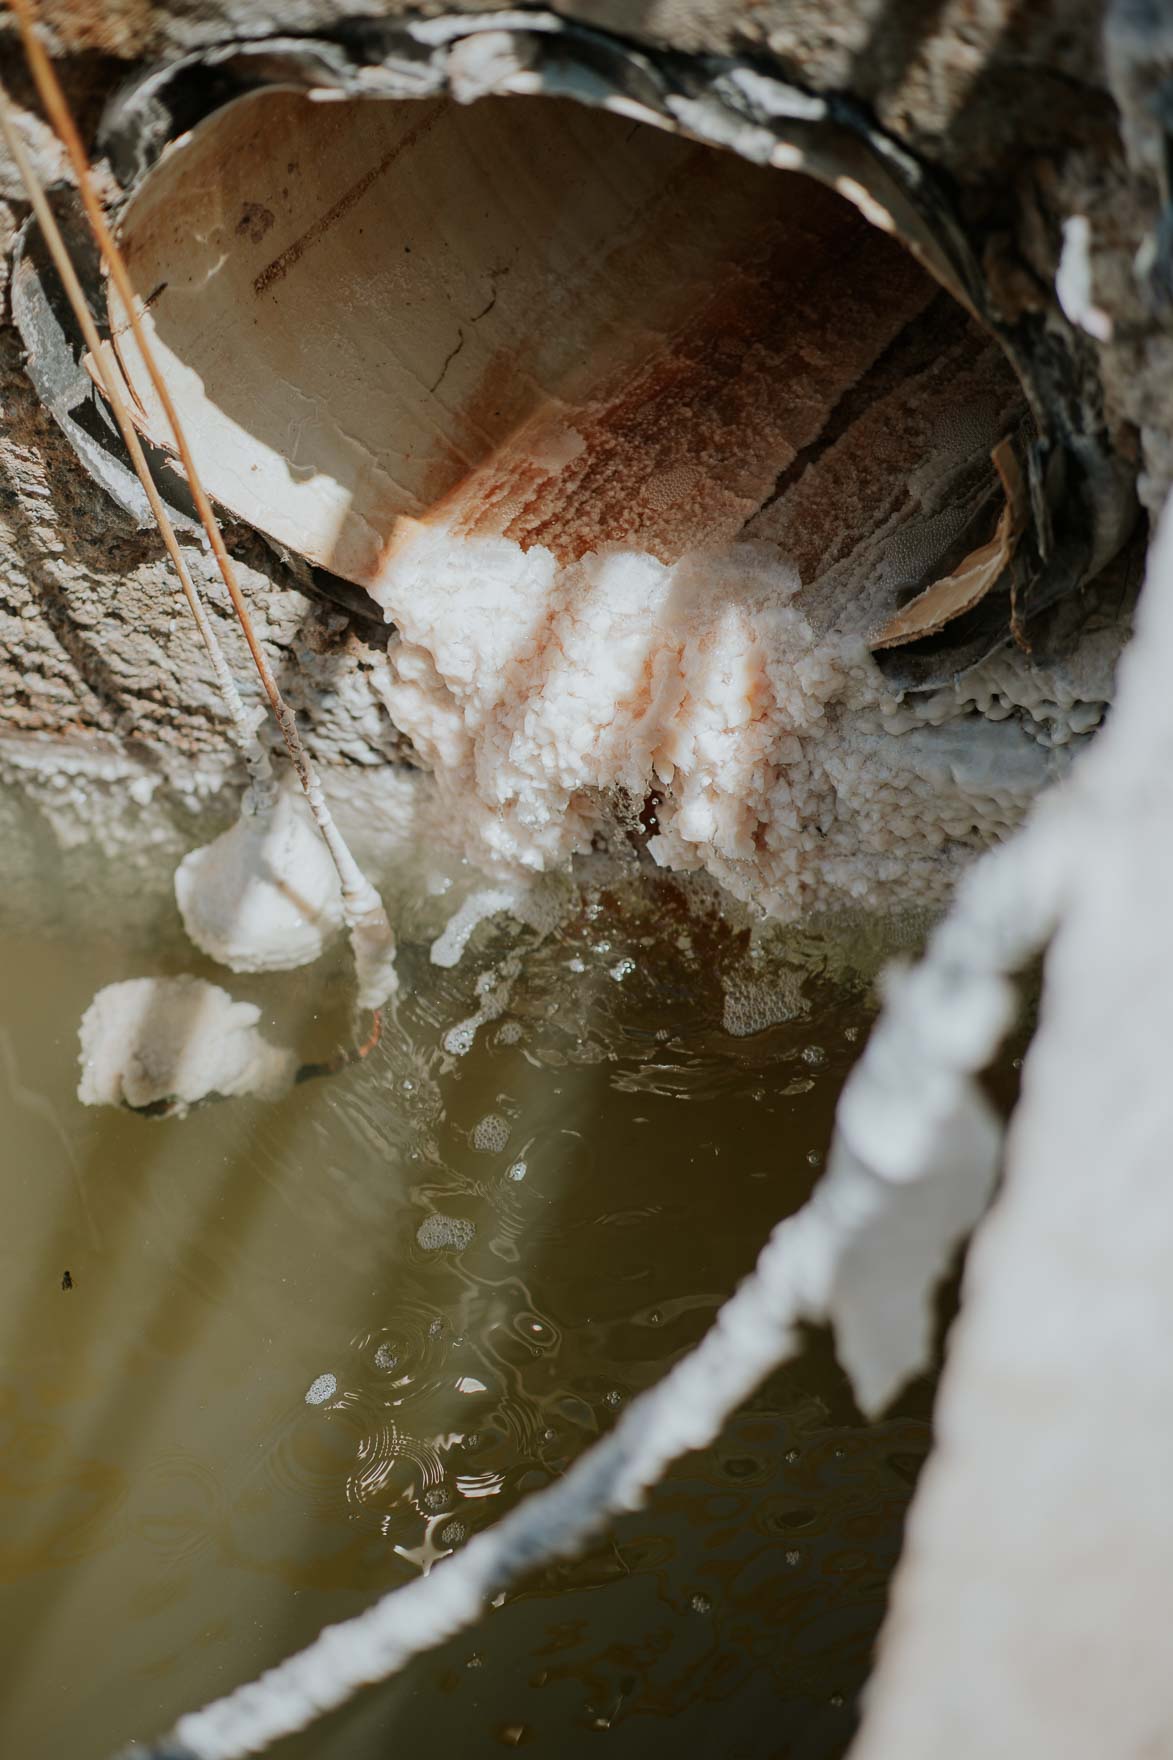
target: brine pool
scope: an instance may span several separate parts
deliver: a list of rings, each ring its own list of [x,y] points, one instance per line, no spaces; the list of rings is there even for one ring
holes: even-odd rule
[[[560,927],[542,936],[497,923],[448,971],[431,964],[426,940],[403,946],[401,1001],[368,1061],[298,1087],[279,1103],[211,1102],[179,1120],[84,1108],[77,1100],[77,1022],[97,989],[124,977],[192,970],[261,1005],[266,1033],[324,1059],[346,1035],[346,961],[267,979],[228,977],[171,941],[147,958],[141,937],[99,936],[68,919],[1,938],[0,1099],[4,1209],[0,1376],[0,1748],[20,1760],[99,1760],[251,1677],[434,1563],[560,1473],[700,1337],[779,1219],[809,1194],[828,1144],[836,1095],[874,1017],[868,966],[894,933],[875,928],[862,958],[828,930],[748,948],[746,935],[654,873],[613,885],[584,876]],[[931,1381],[915,1383],[876,1424],[862,1422],[824,1333],[812,1332],[801,1356],[767,1382],[710,1449],[680,1462],[640,1513],[623,1518],[583,1558],[531,1577],[466,1634],[273,1752],[322,1760],[430,1753],[473,1758],[513,1747],[565,1756],[720,1756],[722,1760],[833,1760],[849,1744],[911,1493],[930,1441]]]

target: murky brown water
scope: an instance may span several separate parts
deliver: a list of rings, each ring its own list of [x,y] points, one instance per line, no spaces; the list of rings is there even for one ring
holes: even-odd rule
[[[415,1573],[558,1473],[701,1334],[780,1216],[800,1204],[817,1174],[839,1085],[872,1015],[864,990],[829,978],[813,943],[801,967],[752,968],[727,932],[688,917],[671,888],[653,885],[620,901],[589,893],[567,927],[525,956],[502,1011],[457,1055],[478,974],[518,951],[504,932],[449,973],[430,966],[423,945],[405,949],[406,1001],[369,1064],[299,1088],[282,1104],[218,1103],[175,1121],[84,1110],[76,1100],[76,1023],[97,987],[123,977],[187,966],[265,1004],[273,1035],[320,1057],[343,1030],[345,967],[253,982],[177,957],[162,963],[70,931],[0,944],[6,982],[0,1056],[4,1210],[0,1403],[0,1727],[3,1752],[27,1760],[96,1760],[259,1671]],[[333,1760],[428,1752],[472,1757],[519,1745],[554,1755],[719,1755],[724,1760],[831,1760],[848,1741],[913,1481],[928,1444],[928,1389],[920,1385],[880,1424],[863,1427],[823,1336],[770,1381],[711,1451],[689,1459],[591,1555],[527,1583],[481,1626],[277,1752]]]

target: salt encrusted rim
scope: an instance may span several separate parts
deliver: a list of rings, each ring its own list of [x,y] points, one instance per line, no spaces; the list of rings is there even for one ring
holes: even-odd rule
[[[877,126],[849,96],[811,93],[781,79],[760,61],[650,49],[545,12],[502,12],[349,23],[321,35],[232,40],[140,70],[108,104],[98,138],[128,199],[160,160],[198,123],[232,101],[267,87],[302,91],[320,98],[419,99],[447,93],[460,102],[502,94],[559,96],[612,111],[782,169],[801,170],[837,190],[875,224],[893,233],[999,341],[1023,385],[1037,432],[1025,451],[1032,526],[1009,578],[1009,619],[965,644],[942,642],[928,655],[893,650],[882,657],[884,671],[896,689],[932,689],[964,672],[1014,635],[1029,650],[1028,624],[1093,578],[1121,548],[1136,518],[1134,472],[1113,453],[1100,416],[1095,348],[1060,311],[1013,321],[1001,312],[949,197],[930,169]],[[27,224],[17,240],[12,314],[28,350],[29,377],[89,472],[140,526],[147,513],[140,486],[102,431],[108,420],[80,367],[69,327],[57,317]],[[160,483],[171,500],[183,498],[171,472]]]

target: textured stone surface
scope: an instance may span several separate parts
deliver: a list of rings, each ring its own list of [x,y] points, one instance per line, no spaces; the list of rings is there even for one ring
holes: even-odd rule
[[[0,442],[0,692],[4,733],[23,735],[99,732],[175,751],[188,760],[224,752],[223,717],[206,658],[156,534],[139,531],[92,482],[39,402],[22,368],[20,341],[10,323],[0,333],[0,397],[5,431]],[[253,534],[237,529],[231,543],[262,639],[292,704],[310,711],[311,731],[324,757],[360,763],[379,763],[396,752],[397,742],[369,682],[385,665],[379,650],[348,630],[348,618],[299,590],[291,574]],[[225,595],[196,549],[194,563],[205,580],[235,672],[251,693],[254,683]]]

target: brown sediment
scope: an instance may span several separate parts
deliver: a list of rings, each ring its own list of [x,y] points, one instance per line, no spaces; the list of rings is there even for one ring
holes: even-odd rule
[[[817,438],[842,394],[934,296],[934,285],[905,252],[828,194],[827,204],[842,211],[837,250],[802,253],[803,238],[782,217],[759,229],[738,258],[723,266],[710,293],[644,366],[618,385],[612,378],[585,407],[548,418],[533,435],[537,451],[560,422],[578,437],[581,450],[562,470],[552,473],[528,456],[525,434],[515,439],[503,468],[488,467],[458,493],[459,529],[475,536],[494,529],[522,544],[543,543],[561,560],[572,560],[604,544],[629,543],[671,563],[687,550],[734,539],[770,494],[780,473]]]

